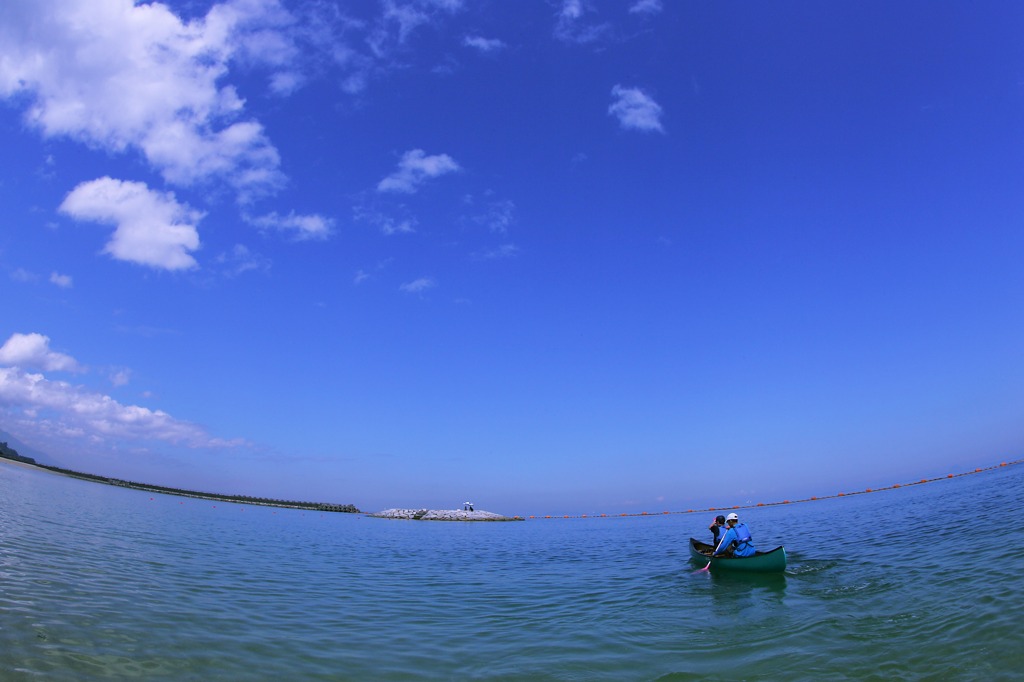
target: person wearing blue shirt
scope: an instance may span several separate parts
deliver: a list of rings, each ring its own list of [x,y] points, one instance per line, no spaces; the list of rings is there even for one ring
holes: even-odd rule
[[[728,528],[715,550],[713,555],[722,556],[746,557],[754,555],[756,551],[752,541],[751,535],[745,524],[739,524],[738,514],[730,513],[726,519]]]
[[[726,531],[725,524],[726,526],[726,520],[724,515],[717,515],[709,528],[713,535],[713,542],[711,543],[712,549],[717,548],[720,540]]]

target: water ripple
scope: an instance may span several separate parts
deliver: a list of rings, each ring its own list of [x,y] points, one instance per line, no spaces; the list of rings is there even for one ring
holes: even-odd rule
[[[876,496],[831,501],[817,510],[826,538],[810,533],[799,511],[777,507],[747,514],[759,538],[785,537],[791,564],[784,575],[766,577],[694,572],[684,542],[698,524],[695,516],[486,524],[425,524],[264,509],[160,497],[0,465],[0,678],[57,680],[102,679],[186,680],[545,679],[558,680],[839,679],[1010,679],[1020,667],[1024,640],[1016,622],[1024,572],[1024,550],[978,547],[977,519],[1003,515],[1019,522],[1021,472],[1009,470]]]

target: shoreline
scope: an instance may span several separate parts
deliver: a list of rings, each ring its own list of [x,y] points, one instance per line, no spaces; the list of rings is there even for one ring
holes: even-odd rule
[[[122,480],[99,475],[73,471],[52,466],[5,457],[0,457],[0,462],[8,463],[94,483],[126,488],[146,492],[229,503],[326,512],[359,514],[363,512],[351,504],[345,504],[280,500],[239,495],[222,494],[188,490]]]

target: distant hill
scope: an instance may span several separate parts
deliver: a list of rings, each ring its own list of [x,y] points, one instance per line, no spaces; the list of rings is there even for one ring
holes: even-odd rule
[[[11,434],[0,428],[0,443],[6,443],[8,448],[13,450],[22,457],[29,458],[39,463],[60,465],[54,458],[27,445]]]
[[[204,499],[220,500],[234,503],[304,509],[324,512],[361,513],[355,505],[349,504],[297,501],[290,501],[231,494],[223,494],[189,490],[123,480],[94,474],[70,470],[54,464],[52,458],[37,451],[26,445],[4,430],[0,430],[0,458],[29,463],[57,473],[89,481],[139,490]]]
[[[32,464],[36,464],[35,460],[32,458],[20,455],[16,450],[12,448],[5,441],[0,441],[0,458],[4,458]]]

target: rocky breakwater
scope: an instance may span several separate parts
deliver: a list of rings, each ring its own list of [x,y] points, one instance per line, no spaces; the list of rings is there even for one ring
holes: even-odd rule
[[[404,509],[387,509],[379,512],[366,514],[367,516],[377,518],[432,521],[522,521],[522,517],[509,517],[486,511],[450,510]]]

